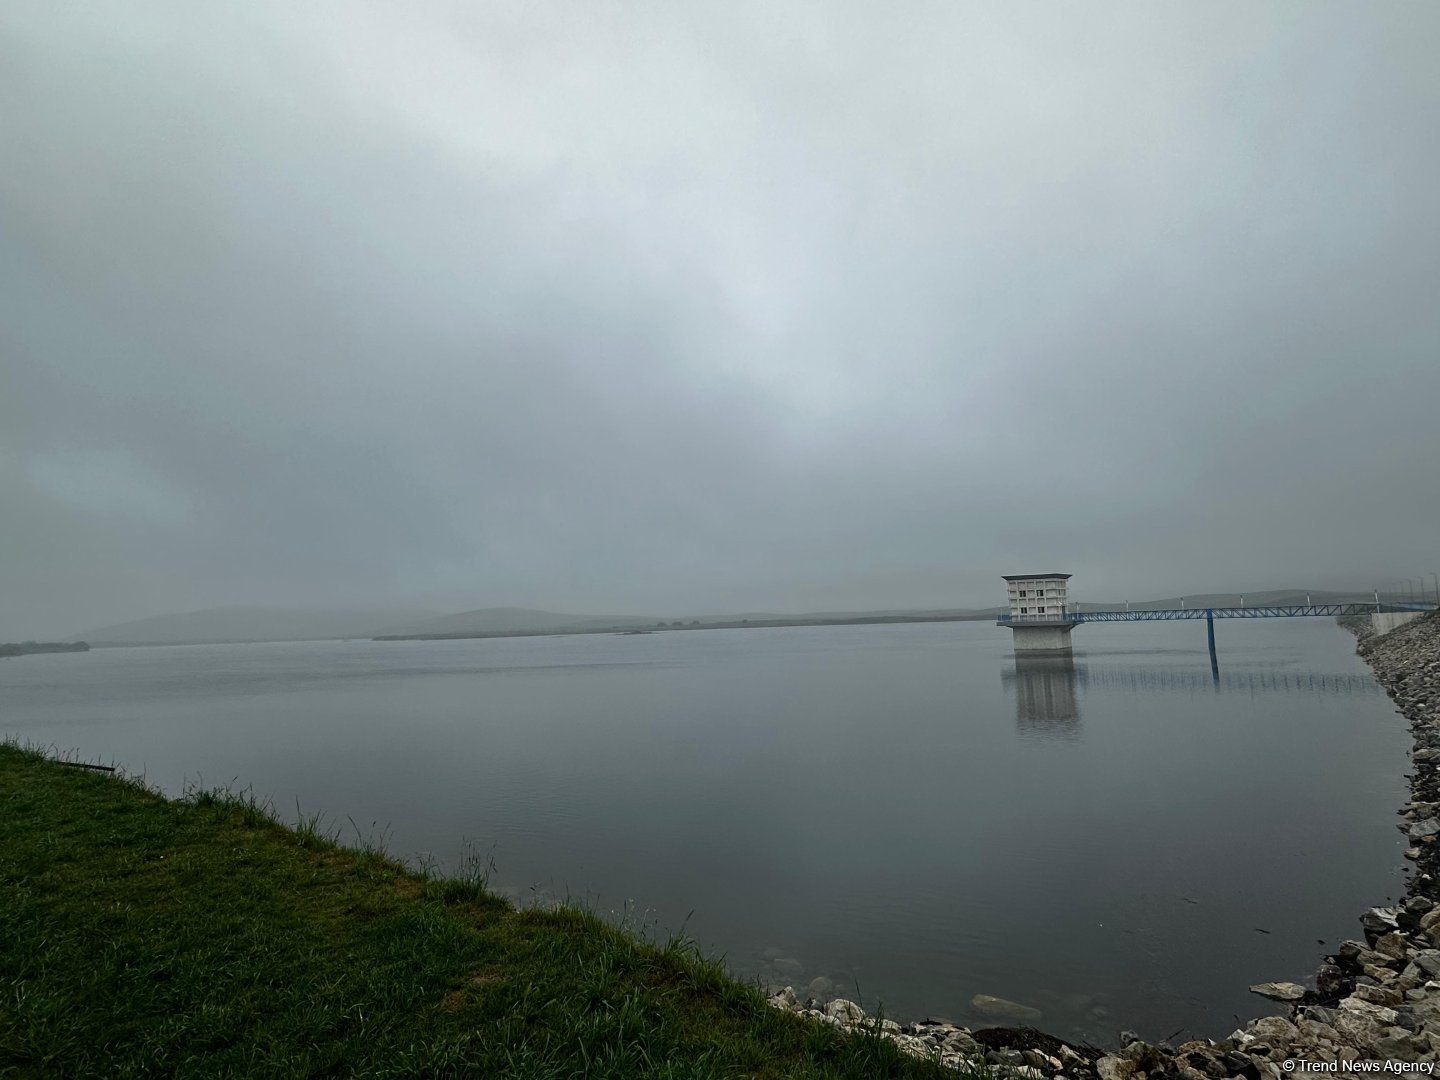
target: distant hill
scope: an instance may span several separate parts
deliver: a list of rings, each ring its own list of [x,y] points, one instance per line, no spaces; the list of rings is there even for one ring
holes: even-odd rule
[[[513,607],[485,608],[445,615],[423,610],[330,611],[277,608],[230,607],[147,618],[91,630],[73,637],[98,645],[143,644],[185,644],[330,639],[335,638],[496,636],[691,627],[776,626],[988,618],[1007,610],[1003,608],[888,609],[869,611],[831,611],[790,614],[766,612],[671,615],[607,615],[564,613]],[[1270,590],[1244,594],[1247,606],[1305,603],[1306,590]],[[1239,605],[1241,594],[1201,594],[1184,597],[1185,607],[1218,607]],[[1313,590],[1307,594],[1314,603],[1369,602],[1370,593]],[[1132,610],[1180,608],[1180,597],[1131,601]],[[1072,601],[1076,611],[1124,610],[1125,601]]]
[[[0,657],[10,657],[41,653],[80,652],[90,651],[87,642],[48,642],[26,641],[18,643],[0,643]]]
[[[935,618],[976,617],[993,614],[998,608],[981,613],[946,609],[923,611],[899,610],[789,614],[758,612],[674,616],[594,615],[566,614],[517,608],[489,608],[440,617],[406,626],[388,628],[382,638],[425,638],[522,635],[546,633],[579,633],[616,630],[667,628],[813,625],[831,623],[892,621],[922,621]]]
[[[568,614],[512,607],[480,609],[389,626],[381,632],[387,635],[446,635],[528,633],[551,631],[646,627],[653,626],[660,620],[654,616]]]
[[[247,607],[225,607],[186,613],[169,614],[125,622],[88,631],[73,636],[94,645],[187,644],[305,640],[373,636],[395,626],[414,623],[433,616],[434,612],[414,609],[345,611]]]

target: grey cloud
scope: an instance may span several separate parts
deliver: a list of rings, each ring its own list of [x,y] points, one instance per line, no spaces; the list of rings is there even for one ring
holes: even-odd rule
[[[1440,212],[1432,195],[1440,82],[1431,60],[1440,18],[1424,3],[1361,9],[1330,3],[1074,9],[916,4],[903,17],[867,5],[591,6],[355,5],[339,9],[135,3],[96,8],[14,4],[0,31],[0,553],[0,638],[53,633],[154,612],[239,602],[668,611],[981,605],[997,600],[997,575],[1042,564],[1072,569],[1082,597],[1290,585],[1353,586],[1438,568],[1435,403],[1440,400]]]

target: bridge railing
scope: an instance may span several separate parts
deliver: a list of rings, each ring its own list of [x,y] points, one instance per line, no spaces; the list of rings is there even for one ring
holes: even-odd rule
[[[1151,621],[1293,617],[1331,617],[1380,613],[1424,612],[1437,609],[1434,602],[1403,601],[1397,602],[1326,604],[1267,605],[1099,611],[1070,611],[1054,614],[1003,614],[997,617],[997,625],[1008,626],[1073,625],[1090,622]]]

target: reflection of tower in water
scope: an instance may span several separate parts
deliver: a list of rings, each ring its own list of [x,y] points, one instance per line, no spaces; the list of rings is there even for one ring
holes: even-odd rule
[[[1005,673],[1014,684],[1016,703],[1016,723],[1022,732],[1047,735],[1072,736],[1078,734],[1080,715],[1076,691],[1077,671],[1071,655],[1032,656],[1016,653],[1013,672]]]

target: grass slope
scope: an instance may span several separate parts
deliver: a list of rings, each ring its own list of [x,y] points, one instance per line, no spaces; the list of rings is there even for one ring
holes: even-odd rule
[[[408,870],[376,850],[341,848],[308,821],[288,829],[248,797],[201,791],[171,802],[137,783],[48,761],[32,750],[0,744],[0,1076],[688,1078],[735,1077],[954,1077],[933,1063],[907,1058],[879,1036],[852,1037],[770,1008],[756,989],[737,983],[683,940],[647,944],[576,908],[518,910],[486,891],[481,874],[444,879]]]

